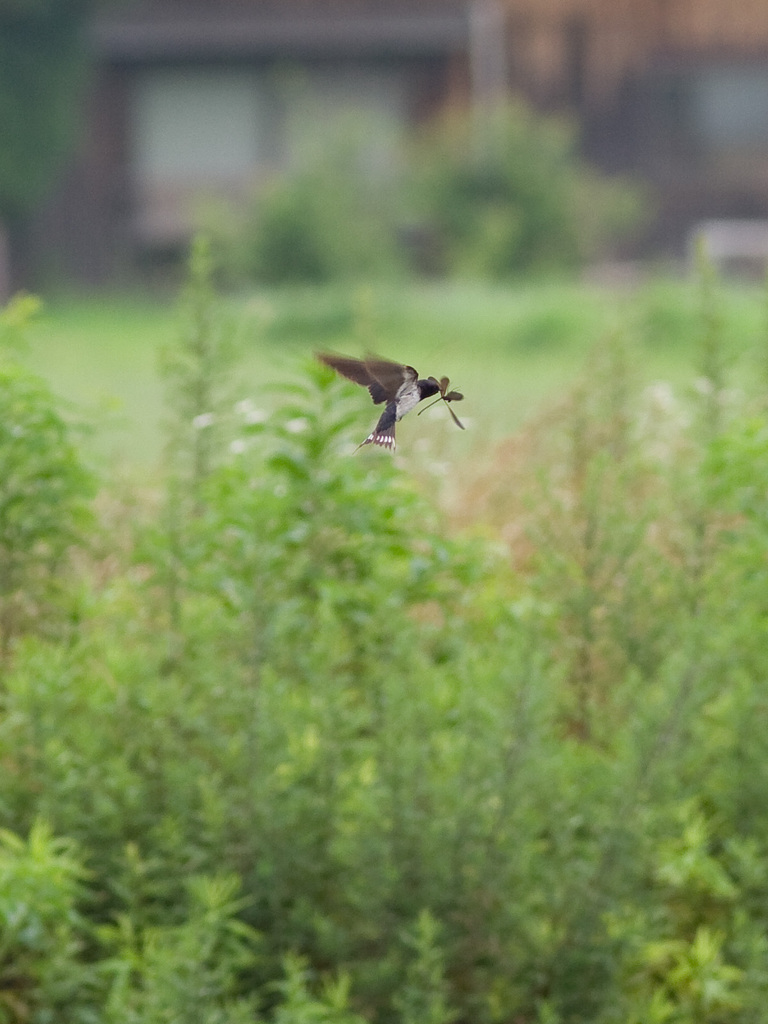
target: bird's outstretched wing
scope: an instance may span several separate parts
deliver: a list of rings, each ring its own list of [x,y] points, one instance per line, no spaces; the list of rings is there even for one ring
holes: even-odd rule
[[[415,368],[373,357],[361,360],[329,353],[316,353],[319,360],[353,382],[367,387],[375,404],[394,400],[400,387],[407,381],[414,381],[418,378]]]
[[[384,390],[387,400],[394,399],[402,385],[407,382],[415,382],[418,377],[417,371],[412,367],[381,359],[371,357],[364,360],[366,369],[375,380]]]

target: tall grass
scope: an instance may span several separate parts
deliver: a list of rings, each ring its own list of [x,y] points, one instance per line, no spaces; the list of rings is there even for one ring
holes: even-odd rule
[[[0,812],[7,830],[0,844],[0,1013],[9,1021],[205,1022],[562,1024],[756,1024],[765,1012],[768,824],[765,801],[768,541],[768,437],[763,377],[744,372],[738,391],[731,348],[753,314],[752,301],[709,280],[694,286],[681,313],[664,285],[621,300],[622,317],[593,339],[560,343],[590,353],[580,378],[509,439],[481,444],[457,479],[435,439],[453,427],[436,420],[404,464],[367,451],[348,457],[359,435],[360,393],[314,362],[305,363],[266,408],[208,387],[225,367],[221,306],[200,251],[169,360],[170,470],[157,490],[125,494],[108,478],[91,544],[78,543],[62,586],[77,597],[68,630],[53,630],[60,609],[45,605],[18,626],[9,645],[0,705]],[[677,323],[680,385],[654,383],[642,324]],[[387,323],[427,302],[422,292],[403,307],[365,306],[351,321],[358,338],[387,338]],[[278,296],[259,342],[269,353],[278,310],[295,317],[286,296]],[[228,431],[201,449],[198,434],[226,412]],[[753,351],[741,354],[745,366],[764,360],[756,317]],[[74,480],[67,467],[45,465],[40,480]],[[40,491],[33,486],[19,495],[19,509],[34,512]],[[449,303],[423,318],[449,326]]]

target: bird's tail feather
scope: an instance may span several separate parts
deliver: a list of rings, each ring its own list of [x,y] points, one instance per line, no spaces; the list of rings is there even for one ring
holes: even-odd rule
[[[368,444],[373,444],[386,449],[392,452],[396,450],[395,431],[395,424],[394,423],[384,428],[377,426],[372,432],[358,447],[358,449]]]

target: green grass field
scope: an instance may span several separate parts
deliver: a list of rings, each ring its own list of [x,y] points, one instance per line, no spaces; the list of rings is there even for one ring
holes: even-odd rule
[[[521,284],[507,287],[451,283],[396,287],[301,289],[266,292],[228,301],[242,329],[243,357],[240,387],[260,405],[270,405],[268,383],[292,378],[315,349],[332,349],[358,355],[367,350],[414,364],[423,375],[446,375],[467,395],[461,410],[472,429],[451,439],[458,456],[472,454],[477,446],[508,434],[569,385],[579,373],[591,348],[618,333],[634,347],[642,377],[682,385],[695,378],[697,344],[705,328],[696,283],[653,280],[630,290],[611,290],[572,284]],[[34,331],[27,361],[93,424],[96,451],[112,460],[146,467],[157,460],[161,446],[162,387],[158,373],[158,349],[172,341],[179,326],[176,301],[136,296],[50,301]],[[753,377],[768,341],[768,318],[764,293],[760,288],[729,287],[718,290],[716,313],[737,379]],[[438,409],[423,420],[435,419],[427,430],[453,430],[443,410]],[[416,426],[409,421],[401,429],[402,440],[415,436]],[[361,423],[365,430],[367,409],[361,395]]]

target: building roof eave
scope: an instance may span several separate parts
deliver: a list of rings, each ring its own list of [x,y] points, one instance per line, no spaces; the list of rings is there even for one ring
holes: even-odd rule
[[[109,63],[124,64],[169,60],[196,60],[397,55],[406,57],[447,54],[467,50],[470,35],[468,5],[446,5],[433,9],[359,10],[312,12],[245,12],[217,18],[203,12],[176,18],[106,15],[96,20],[92,28],[92,42],[98,58]]]

